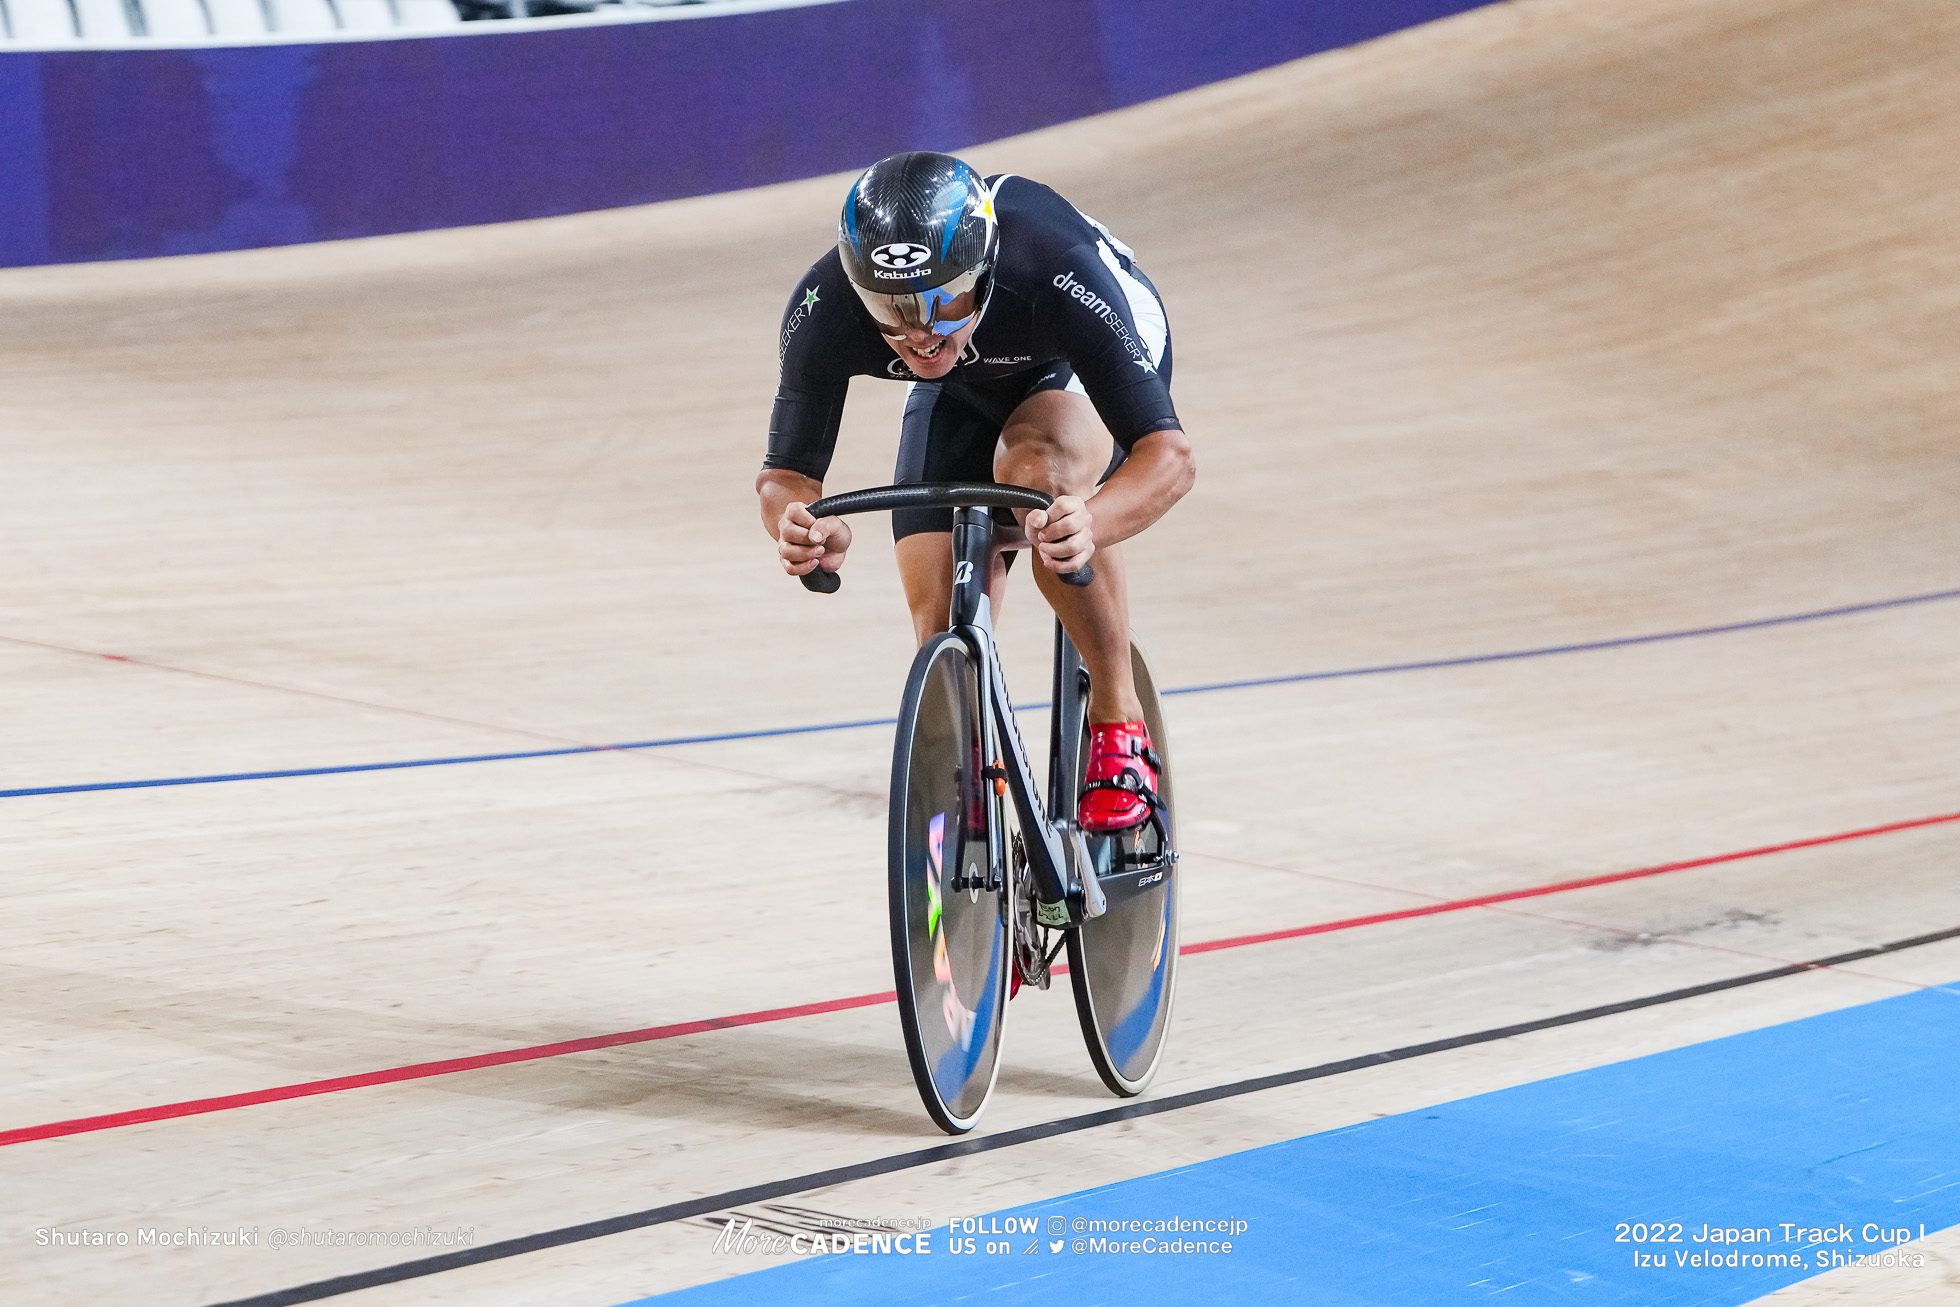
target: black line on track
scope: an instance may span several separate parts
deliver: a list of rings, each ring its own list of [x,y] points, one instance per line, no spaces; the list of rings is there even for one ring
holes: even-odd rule
[[[844,1166],[339,1277],[216,1304],[212,1307],[285,1307],[721,1211],[1189,1107],[1676,1002],[1959,938],[1960,926],[1822,958],[1600,1006],[1145,1101]]]

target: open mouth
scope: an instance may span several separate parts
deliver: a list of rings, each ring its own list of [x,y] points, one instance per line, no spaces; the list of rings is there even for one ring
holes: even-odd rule
[[[912,346],[912,352],[922,360],[931,360],[939,355],[947,343],[947,337],[938,337],[929,348],[921,349]]]

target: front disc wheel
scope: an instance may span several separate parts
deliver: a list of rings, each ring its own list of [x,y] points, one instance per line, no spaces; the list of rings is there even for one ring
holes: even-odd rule
[[[947,1133],[964,1133],[977,1124],[991,1093],[999,1065],[1003,1017],[1013,959],[1010,948],[1011,888],[994,830],[1000,815],[986,779],[979,667],[963,639],[946,632],[926,644],[915,659],[898,720],[892,777],[889,888],[893,955],[899,1011],[914,1079],[929,1115]]]

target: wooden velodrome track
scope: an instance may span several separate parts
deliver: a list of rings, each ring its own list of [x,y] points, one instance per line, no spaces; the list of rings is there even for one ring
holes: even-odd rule
[[[206,1303],[401,1263],[401,1248],[43,1248],[32,1229],[470,1227],[484,1244],[933,1145],[887,1003],[98,1129],[49,1124],[887,990],[882,858],[889,731],[875,727],[512,760],[159,787],[18,791],[667,740],[889,717],[911,652],[884,531],[871,525],[834,600],[784,580],[751,508],[784,288],[831,237],[840,178],[634,210],[311,248],[0,273],[0,690],[5,989],[0,1165],[8,1303]],[[1200,451],[1198,490],[1131,550],[1137,621],[1171,687],[1619,641],[1937,594],[1960,588],[1959,277],[1960,13],[1943,0],[1523,0],[1191,94],[967,152],[978,165],[1047,179],[1137,247],[1173,311],[1179,404]],[[1171,708],[1187,847],[1186,942],[1217,941],[1934,818],[1960,810],[1960,599],[1937,599],[1669,641],[1189,694]],[[1960,823],[1933,823],[1555,894],[1190,955],[1160,1096],[1580,1009],[1960,925]],[[1959,941],[827,1187],[791,1201],[858,1218],[975,1213],[1955,979]],[[693,1218],[361,1291],[353,1303],[610,1303],[736,1272]],[[1106,1108],[1061,989],[1017,999],[990,1133]],[[901,387],[866,382],[854,394],[832,488],[887,481]],[[1936,1237],[1919,1279],[1818,1278],[1777,1303],[1951,1301],[1960,1240]],[[1024,580],[1004,615],[1011,685],[1044,697],[1047,626]]]

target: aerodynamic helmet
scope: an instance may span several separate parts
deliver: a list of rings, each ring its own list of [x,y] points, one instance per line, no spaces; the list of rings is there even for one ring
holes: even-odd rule
[[[861,174],[846,197],[839,229],[839,253],[846,275],[884,334],[898,337],[914,326],[948,336],[978,316],[985,307],[999,239],[991,192],[975,170],[951,155],[915,151],[883,159]]]

